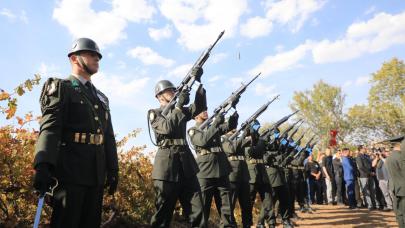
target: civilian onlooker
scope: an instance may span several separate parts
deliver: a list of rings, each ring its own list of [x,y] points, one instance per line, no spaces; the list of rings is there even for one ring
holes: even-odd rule
[[[313,155],[311,154],[308,158],[304,168],[307,173],[307,178],[309,190],[309,195],[308,197],[311,203],[315,203],[322,204],[322,197],[320,181],[319,181],[321,177],[321,170],[319,165],[317,162],[313,160]],[[316,201],[315,198],[315,193],[316,195]]]
[[[389,176],[388,171],[385,164],[385,159],[389,156],[390,152],[387,148],[382,151],[377,153],[372,163],[372,166],[375,167],[376,171],[376,176],[378,180],[379,186],[382,192],[386,205],[384,208],[385,211],[391,211],[393,208],[393,194],[388,188]]]
[[[351,159],[353,166],[355,179],[354,183],[355,187],[355,199],[357,203],[357,207],[360,208],[365,207],[363,203],[363,201],[361,197],[361,193],[359,181],[359,173],[356,162],[355,158],[356,158],[358,154],[358,150],[354,151],[349,151],[349,158]]]
[[[336,186],[336,200],[338,204],[343,204],[343,194],[344,190],[343,174],[343,168],[341,160],[341,153],[342,153],[339,149],[338,151],[335,155],[332,162],[333,164],[333,170],[334,176],[331,177],[334,178]]]
[[[319,152],[316,160],[318,163],[320,167],[321,173],[321,178],[319,179],[319,183],[321,187],[322,201],[322,203],[326,205],[328,204],[327,197],[327,188],[325,178],[325,174],[323,168],[322,170],[323,165],[323,161],[325,156],[325,153],[323,152]]]
[[[346,149],[343,149],[342,158],[342,163],[343,169],[344,179],[346,186],[346,190],[348,197],[349,210],[350,209],[355,209],[356,207],[355,192],[355,188],[354,184],[356,179],[355,176],[355,172],[356,172],[354,168],[353,162],[350,158],[350,152],[348,148],[344,148]]]
[[[364,147],[359,145],[358,150],[359,153],[356,159],[356,162],[359,173],[360,185],[361,191],[363,195],[364,201],[367,205],[368,209],[371,210],[376,208],[375,193],[375,187],[374,182],[372,178],[371,161],[369,157],[366,153],[366,151]]]
[[[335,197],[336,193],[334,175],[332,160],[333,160],[332,156],[332,152],[330,148],[325,149],[325,155],[322,160],[321,166],[323,171],[326,188],[326,195],[328,204],[334,204],[335,202]]]

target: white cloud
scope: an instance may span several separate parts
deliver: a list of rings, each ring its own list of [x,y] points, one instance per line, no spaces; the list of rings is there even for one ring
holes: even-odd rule
[[[357,86],[361,86],[369,83],[370,79],[370,76],[362,76],[364,77],[359,77],[357,78],[355,83]]]
[[[285,0],[279,1],[269,0],[264,2],[264,7],[266,15],[264,17],[260,17],[256,16],[248,19],[247,22],[241,25],[241,35],[245,36],[249,38],[255,38],[265,36],[269,34],[272,30],[273,25],[277,23],[283,26],[287,25],[291,31],[291,32],[295,33],[299,31],[307,20],[311,17],[310,16],[322,8],[325,4],[325,0]],[[313,19],[312,24],[316,23],[317,21]]]
[[[150,48],[146,47],[138,46],[128,51],[127,54],[132,57],[140,60],[140,61],[146,65],[160,65],[165,67],[169,67],[173,65],[174,64],[174,60],[166,58],[165,58],[161,56]]]
[[[26,24],[28,24],[29,21],[27,16],[25,10],[21,10],[20,14],[18,15],[10,10],[11,9],[6,8],[2,8],[0,11],[0,15],[5,17],[14,22],[17,19]]]
[[[309,19],[310,15],[321,9],[324,5],[326,1],[324,0],[282,0],[284,1],[279,1],[269,4],[269,9],[266,14],[266,15],[270,20],[275,21],[283,25],[288,24],[292,32],[298,32],[303,25],[305,21]]]
[[[15,20],[17,16],[9,9],[5,8],[2,8],[1,12],[0,10],[0,15],[1,15],[13,20],[14,18]]]
[[[211,44],[222,30],[226,30],[224,37],[233,37],[238,25],[240,16],[246,12],[247,6],[246,0],[209,0],[201,1],[179,0],[160,0],[158,4],[162,15],[171,21],[180,34],[177,42],[190,50],[200,50],[207,47]]]
[[[142,0],[131,1],[129,0],[113,0],[112,5],[112,9],[109,11],[94,11],[91,7],[92,0],[62,0],[57,5],[53,12],[53,18],[68,29],[74,38],[83,37],[89,37],[94,39],[101,46],[113,44],[122,39],[126,38],[125,28],[126,28],[128,21],[136,22],[151,19],[155,11],[151,6],[147,5],[146,1]]]
[[[254,18],[249,18],[247,22],[241,25],[241,35],[242,35],[249,38],[253,38],[260,37],[268,35],[271,31],[273,26],[272,22],[269,19],[261,17],[252,17]]]
[[[148,105],[144,95],[144,90],[148,84],[150,77],[142,77],[129,80],[123,77],[118,76],[114,75],[110,75],[100,72],[92,76],[92,80],[97,88],[101,91],[106,94],[110,101],[110,103],[133,107],[139,110],[144,111]]]
[[[335,41],[323,40],[317,44],[312,53],[315,63],[321,63],[343,61],[353,59],[368,53],[373,53],[381,51],[398,44],[405,44],[405,12],[395,15],[384,13],[380,13],[376,15],[371,19],[367,21],[352,24],[347,30],[344,38]]]
[[[312,46],[310,42],[308,42],[299,46],[292,50],[276,54],[277,55],[269,56],[265,57],[263,61],[258,65],[248,72],[249,74],[254,75],[260,72],[262,73],[262,77],[268,76],[276,72],[284,71],[296,67],[299,62],[305,57],[307,53],[311,48]]]
[[[169,70],[168,76],[171,77],[177,78],[181,78],[185,77],[185,76],[191,68],[192,66],[192,64],[184,64],[176,67],[170,71]]]
[[[211,60],[213,64],[218,63],[220,62],[228,57],[228,54],[226,53],[217,53],[213,54],[211,57],[210,55],[210,60]]]
[[[38,72],[42,77],[42,78],[55,77],[59,77],[63,75],[60,72],[60,67],[57,66],[53,64],[47,64],[43,62],[42,62],[39,67]]]
[[[376,12],[377,9],[375,5],[373,5],[368,8],[367,9],[364,14],[367,15],[371,14],[375,12]]]
[[[142,0],[113,0],[112,3],[113,10],[112,11],[114,14],[119,15],[124,18],[132,22],[138,22],[151,19],[156,12],[156,9],[152,6],[148,4],[148,1]]]
[[[166,39],[171,37],[172,35],[172,30],[170,25],[166,25],[165,27],[159,29],[153,28],[148,28],[148,31],[149,35],[153,40],[158,41],[162,39]]]
[[[342,87],[345,88],[347,88],[353,85],[353,81],[351,80],[347,80],[349,81],[345,81]]]
[[[267,98],[272,98],[277,95],[275,89],[276,88],[275,85],[266,85],[262,83],[258,82],[255,86],[255,94],[259,96],[265,96]]]

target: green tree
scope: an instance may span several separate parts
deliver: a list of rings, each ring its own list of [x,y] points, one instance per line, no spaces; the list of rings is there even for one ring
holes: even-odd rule
[[[373,73],[370,82],[372,83],[372,87],[369,92],[368,104],[364,105],[356,105],[349,109],[348,116],[351,123],[353,132],[352,137],[358,141],[372,141],[379,140],[401,134],[405,133],[405,65],[403,61],[396,58],[394,58],[387,62],[384,62],[382,66],[377,72]]]
[[[308,128],[320,138],[320,145],[325,147],[328,143],[330,130],[335,129],[339,130],[338,138],[340,142],[345,143],[345,137],[348,133],[348,125],[345,114],[343,113],[343,109],[345,98],[345,96],[342,92],[341,88],[330,85],[321,80],[315,84],[311,90],[301,91],[295,92],[290,106],[293,111],[300,110],[297,116],[304,119]]]

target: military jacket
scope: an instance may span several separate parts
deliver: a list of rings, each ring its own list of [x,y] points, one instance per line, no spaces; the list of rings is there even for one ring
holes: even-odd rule
[[[198,122],[194,127],[190,128],[188,131],[190,138],[191,143],[192,143],[197,154],[197,163],[199,167],[199,171],[197,175],[198,178],[217,178],[230,175],[231,168],[228,160],[226,155],[223,151],[221,145],[221,135],[228,130],[228,125],[226,122],[217,128],[212,125],[205,129],[201,130],[200,131]]]
[[[391,155],[386,159],[386,163],[387,169],[389,173],[390,178],[389,183],[390,190],[393,191],[394,195],[398,197],[405,197],[405,157],[404,150],[400,151],[395,151],[391,152]]]
[[[255,143],[249,146],[244,147],[245,155],[247,159],[250,180],[248,181],[252,184],[256,183],[261,184],[267,184],[269,183],[269,179],[266,170],[264,162],[263,157],[265,153],[265,144],[264,140],[260,139],[257,139],[259,140]]]
[[[36,147],[36,154],[34,162],[34,166],[43,163],[51,164],[51,170],[59,182],[78,184],[86,186],[104,185],[106,172],[118,172],[118,164],[116,144],[112,125],[108,98],[98,90],[93,94],[90,89],[86,88],[77,78],[71,76],[64,80],[53,78],[48,79],[43,88],[40,100],[41,104],[42,118],[40,122],[40,129],[39,136]],[[99,143],[94,144],[95,140]]]
[[[249,182],[249,172],[244,152],[244,148],[252,141],[241,138],[233,141],[232,141],[225,135],[221,137],[222,143],[222,147],[224,151],[227,155],[232,169],[231,173],[229,174],[229,178],[230,182]]]
[[[167,181],[178,182],[182,176],[189,178],[195,175],[199,171],[198,166],[192,153],[186,142],[186,126],[188,121],[197,113],[201,112],[201,107],[195,104],[193,104],[188,107],[183,107],[182,110],[175,108],[169,111],[167,115],[163,117],[162,113],[163,107],[156,109],[149,110],[148,114],[150,123],[154,132],[158,148],[154,162],[152,174],[152,178],[156,180],[163,180]]]
[[[275,142],[271,145],[267,145],[266,148],[266,152],[264,156],[264,160],[266,164],[266,169],[269,179],[269,181],[272,187],[278,187],[284,185],[284,178],[283,178],[281,169],[279,166],[279,162],[281,159],[281,155],[279,155],[277,142]]]

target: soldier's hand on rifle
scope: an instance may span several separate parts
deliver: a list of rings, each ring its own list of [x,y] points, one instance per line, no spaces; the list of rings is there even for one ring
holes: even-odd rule
[[[232,102],[231,106],[234,108],[235,108],[239,101],[239,97],[236,97]]]
[[[229,117],[228,123],[229,125],[229,129],[233,129],[237,128],[239,115],[237,114],[239,113],[235,112]]]
[[[108,192],[111,196],[112,195],[116,192],[118,184],[118,171],[111,171],[107,173],[106,187],[110,188],[108,190]]]
[[[224,123],[225,118],[224,117],[223,115],[218,115],[214,118],[213,125],[213,126],[217,128],[223,123]]]
[[[183,106],[187,105],[190,101],[190,93],[187,91],[181,91],[179,95],[178,100],[176,106],[178,108],[182,109]]]
[[[50,169],[49,165],[45,163],[39,163],[35,168],[36,172],[34,178],[34,188],[39,192],[40,196],[42,196],[47,192],[49,191],[52,184],[52,181]]]
[[[203,75],[203,71],[202,67],[195,67],[194,69],[193,67],[191,74],[195,79],[196,81],[201,82],[201,76]]]

